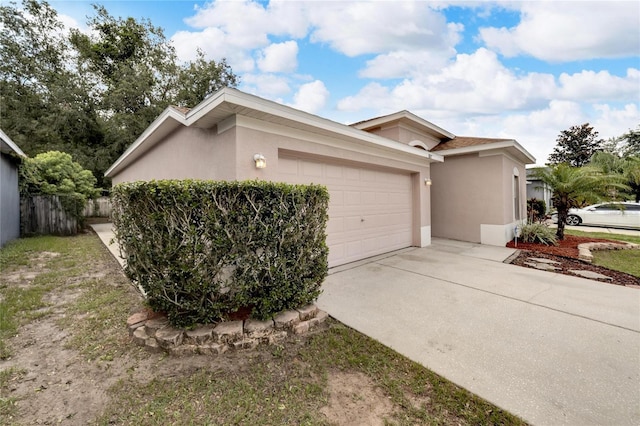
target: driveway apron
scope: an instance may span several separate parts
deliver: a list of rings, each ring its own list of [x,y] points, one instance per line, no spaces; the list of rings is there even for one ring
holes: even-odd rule
[[[436,239],[430,247],[405,251],[366,263],[333,269],[323,285],[323,292],[318,301],[318,306],[343,323],[375,339],[470,391],[534,424],[545,425],[640,425],[640,290],[506,264],[501,261],[511,253],[503,249]]]

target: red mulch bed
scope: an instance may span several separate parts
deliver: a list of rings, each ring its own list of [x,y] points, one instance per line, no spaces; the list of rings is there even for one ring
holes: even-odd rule
[[[532,267],[525,262],[529,262],[528,258],[533,257],[545,258],[561,263],[553,266],[561,268],[557,273],[578,276],[569,270],[587,270],[601,274],[611,278],[611,280],[605,279],[595,279],[597,281],[625,286],[640,286],[640,279],[634,276],[625,273],[612,270],[585,262],[578,259],[578,245],[583,243],[594,242],[620,242],[610,240],[594,238],[565,235],[565,239],[559,242],[559,246],[548,246],[540,244],[518,242],[517,244],[513,241],[507,242],[507,247],[521,250],[517,257],[511,261],[512,264],[525,267]]]

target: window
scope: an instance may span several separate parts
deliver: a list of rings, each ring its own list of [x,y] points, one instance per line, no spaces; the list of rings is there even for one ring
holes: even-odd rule
[[[604,204],[606,205],[602,205],[595,207],[596,212],[597,211],[604,211],[619,210],[622,208],[608,204]]]
[[[519,176],[515,175],[513,179],[513,188],[514,210],[514,218],[515,220],[519,220],[521,219],[520,214],[520,193]]]

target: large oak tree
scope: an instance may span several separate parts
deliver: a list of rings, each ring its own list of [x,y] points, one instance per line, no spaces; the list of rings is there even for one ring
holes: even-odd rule
[[[554,165],[564,163],[574,167],[580,167],[587,164],[595,153],[603,150],[603,146],[604,140],[598,138],[599,133],[587,123],[577,126],[572,126],[570,129],[562,131],[556,140],[557,144],[549,158],[549,163]]]
[[[75,30],[67,33],[55,10],[45,1],[24,0],[21,6],[11,3],[0,6],[0,102],[0,127],[29,155],[55,150],[67,152],[84,167],[92,171],[100,185],[107,186],[103,179],[104,171],[144,130],[169,104],[192,107],[215,91],[226,86],[235,87],[239,80],[225,61],[207,60],[200,51],[195,61],[180,64],[174,48],[161,29],[147,20],[112,17],[103,6],[94,6],[96,14],[88,19],[89,32],[85,33]]]

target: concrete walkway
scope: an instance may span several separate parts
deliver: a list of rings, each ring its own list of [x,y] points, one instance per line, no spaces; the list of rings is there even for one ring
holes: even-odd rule
[[[100,239],[105,245],[120,264],[124,268],[124,259],[120,255],[119,248],[114,239],[113,224],[111,223],[101,223],[99,224],[94,224],[90,225],[91,227],[96,233]]]
[[[534,424],[543,425],[640,425],[640,290],[616,286],[554,273],[519,267],[502,263],[515,250],[447,240],[435,239],[429,248],[408,249],[388,255],[331,269],[317,305],[339,321],[375,339],[463,387]],[[91,226],[119,262],[123,264],[116,245],[111,243],[113,236],[111,224],[97,224]]]
[[[369,262],[333,269],[325,282],[317,305],[343,323],[375,339],[463,387],[534,424],[547,425],[640,425],[640,290],[601,283],[585,279],[510,265],[501,262],[513,253],[510,249],[435,239],[429,248],[407,250]]]

